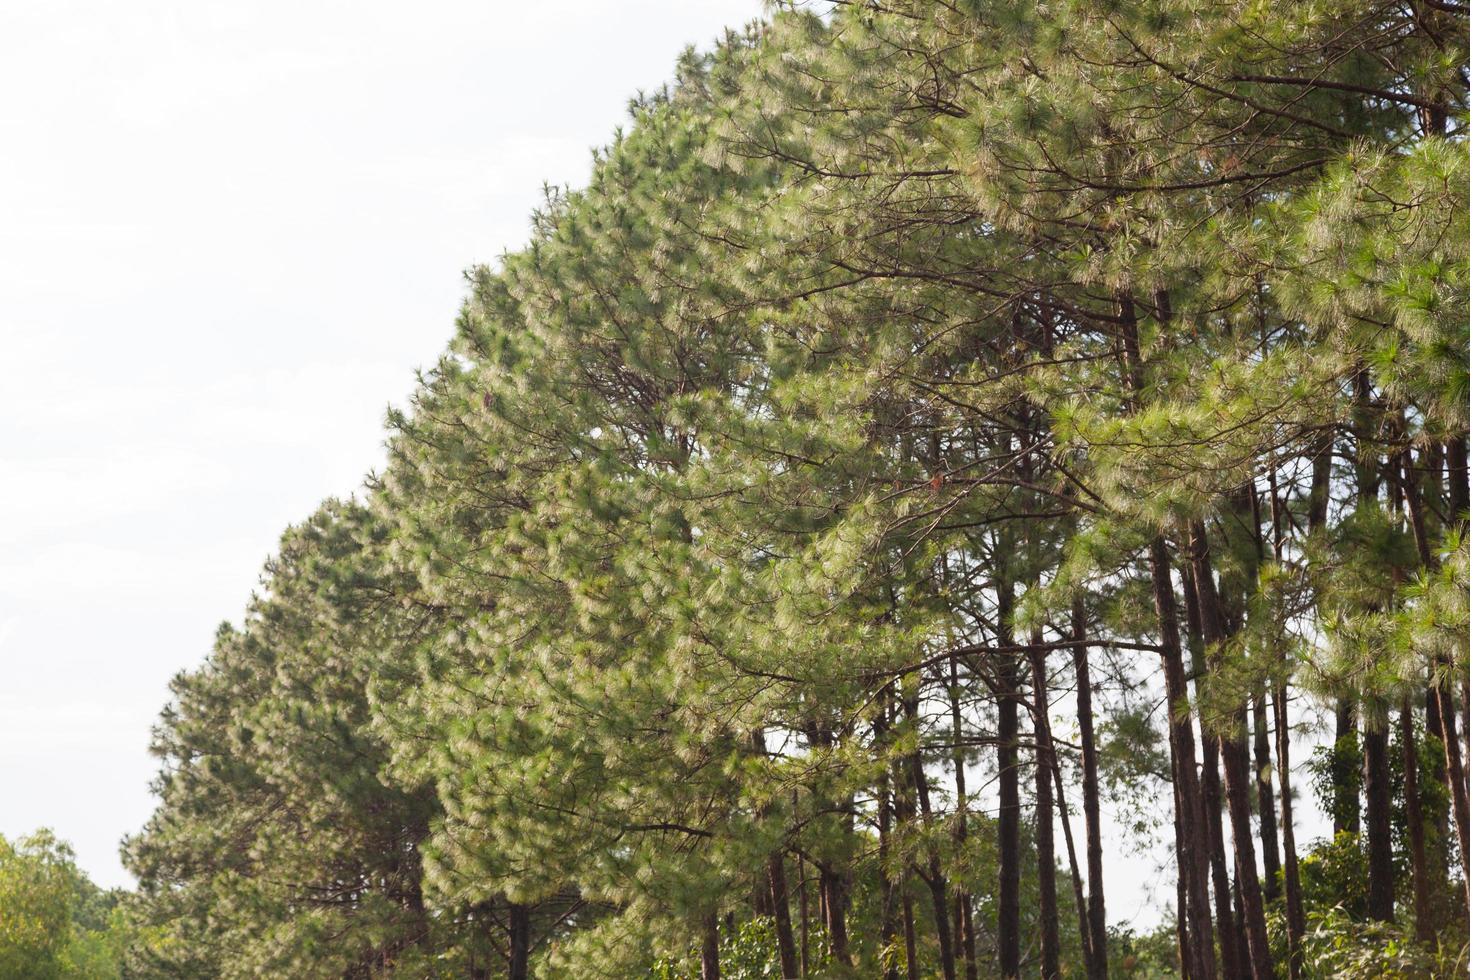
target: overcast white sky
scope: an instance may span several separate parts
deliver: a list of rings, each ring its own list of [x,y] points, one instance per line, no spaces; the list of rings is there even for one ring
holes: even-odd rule
[[[127,884],[116,843],[150,813],[148,737],[172,675],[204,657],[217,622],[238,617],[280,532],[327,495],[350,493],[379,461],[383,409],[410,391],[415,367],[430,365],[450,337],[465,268],[523,243],[543,182],[584,182],[591,150],[625,120],[628,96],[666,81],[679,51],[760,14],[760,0],[421,0],[415,4],[322,0],[4,0],[0,15],[0,524],[0,834],[51,826],[74,843],[84,867],[102,884]]]
[[[410,392],[415,367],[430,365],[448,340],[462,291],[461,270],[523,243],[543,181],[582,183],[590,155],[624,119],[628,96],[666,81],[679,51],[760,14],[760,0],[422,0],[411,5],[339,0],[6,0],[0,7],[0,493],[0,834],[13,835],[48,825],[75,844],[83,867],[104,886],[129,884],[116,848],[150,813],[148,737],[172,675],[201,661],[219,620],[237,620],[279,533],[329,495],[348,495],[379,462],[383,408]],[[1110,849],[1109,913],[1124,920],[1147,906],[1153,869],[1123,848]]]

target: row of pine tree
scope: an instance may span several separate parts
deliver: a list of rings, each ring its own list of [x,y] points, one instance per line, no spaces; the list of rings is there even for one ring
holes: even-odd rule
[[[454,343],[389,423],[388,460],[355,500],[330,502],[286,534],[241,627],[222,627],[204,666],[179,677],[156,735],[158,812],[124,850],[139,883],[131,974],[167,977],[1186,977],[1190,979],[1449,974],[1470,932],[1470,545],[1459,526],[1470,511],[1470,148],[1463,142],[1470,8],[1455,0],[848,0],[818,10],[790,4],[679,65],[676,83],[640,100],[581,190],[550,193],[525,249],[472,272]],[[1110,928],[1103,851],[1155,833],[1170,845],[1167,927],[1153,937]],[[1302,795],[1315,787],[1339,834],[1327,842],[1297,840]],[[1336,723],[1325,752],[1310,757],[1299,728],[1317,709]]]

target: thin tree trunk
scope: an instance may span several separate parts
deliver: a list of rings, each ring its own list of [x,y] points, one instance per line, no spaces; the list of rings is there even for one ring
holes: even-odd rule
[[[916,931],[912,899],[906,887],[903,892],[902,901],[903,924],[904,930],[906,975],[909,980],[920,980],[920,965],[918,959]]]
[[[1185,846],[1186,827],[1181,798],[1177,790],[1180,780],[1178,759],[1180,754],[1174,743],[1174,734],[1171,727],[1169,734],[1171,761],[1171,781],[1177,789],[1173,792],[1176,872],[1176,952],[1181,978],[1192,980],[1194,964],[1190,936],[1191,916],[1188,887],[1191,859]],[[1210,954],[1213,960],[1213,949]]]
[[[1470,924],[1470,799],[1467,794],[1459,740],[1453,729],[1455,712],[1452,692],[1446,678],[1435,677],[1432,683],[1444,732],[1443,741],[1454,823],[1458,842],[1465,890],[1465,913],[1467,924]],[[1427,567],[1433,567],[1434,561],[1427,545],[1427,538],[1422,529],[1424,525],[1423,507],[1417,484],[1411,478],[1402,480],[1404,496],[1421,559]],[[1453,663],[1446,662],[1435,665],[1452,674]],[[1452,479],[1452,502],[1457,493]],[[1456,463],[1452,460],[1451,471]]]
[[[957,812],[955,834],[958,853],[965,853],[968,840],[968,806],[962,716],[959,697],[958,664],[951,658],[950,665],[950,701],[953,738]],[[960,943],[965,966],[966,980],[979,980],[973,921],[973,899],[968,887],[957,886],[955,894],[955,934]]]
[[[701,980],[719,980],[720,972],[718,919],[713,913],[705,918],[702,938],[701,961]]]
[[[1181,871],[1186,877],[1190,930],[1188,946],[1193,980],[1214,980],[1216,972],[1213,954],[1214,943],[1208,896],[1209,858],[1203,830],[1205,817],[1198,782],[1187,680],[1179,635],[1176,605],[1168,549],[1162,537],[1156,535],[1149,545],[1149,568],[1154,602],[1160,630],[1160,656],[1168,699],[1171,749],[1174,754],[1175,792],[1180,795]],[[1131,294],[1118,295],[1119,339],[1131,410],[1135,410],[1145,381],[1137,330],[1136,310]],[[1168,320],[1168,292],[1159,292],[1160,319]]]
[[[1414,725],[1414,712],[1410,701],[1406,696],[1401,703],[1400,717],[1404,794],[1412,874],[1412,894],[1415,936],[1420,942],[1431,942],[1434,935],[1433,915],[1430,903],[1429,881],[1422,808],[1418,785],[1418,756]]]
[[[884,950],[892,949],[898,931],[896,922],[898,893],[893,878],[891,847],[893,808],[890,773],[892,768],[886,765],[879,778],[878,793],[879,849],[879,871],[881,884],[880,937]],[[879,719],[874,722],[875,742],[882,748],[887,746],[886,736],[888,709],[886,704],[880,708]],[[897,965],[891,961],[885,971],[885,980],[898,980]],[[805,924],[803,920],[802,939],[802,974],[806,973],[805,952]]]
[[[1161,536],[1150,543],[1149,560],[1155,607],[1160,627],[1160,653],[1169,707],[1170,744],[1175,759],[1174,772],[1180,812],[1178,847],[1187,894],[1189,975],[1195,980],[1212,980],[1216,976],[1213,931],[1209,910],[1209,855],[1205,818],[1196,767],[1188,688],[1179,636],[1176,605],[1167,549]]]
[[[998,878],[997,945],[999,973],[1006,980],[1020,976],[1020,812],[1018,746],[1018,682],[1014,663],[1007,654],[1001,654],[997,733],[999,811],[998,816]],[[1003,582],[997,589],[998,616],[1001,644],[1008,647],[1014,646],[1011,624],[1013,596],[1011,583]]]
[[[1220,741],[1226,798],[1231,820],[1236,869],[1246,920],[1243,924],[1250,956],[1250,971],[1255,980],[1272,980],[1274,975],[1254,851],[1254,835],[1251,823],[1249,755],[1244,736],[1244,704],[1229,718],[1230,729]],[[1203,632],[1207,647],[1218,655],[1218,645],[1224,641],[1219,601],[1215,588],[1208,541],[1202,522],[1195,521],[1191,531],[1191,554],[1194,572],[1194,584],[1198,594]]]
[[[1282,836],[1284,853],[1284,882],[1286,891],[1289,975],[1294,980],[1302,975],[1302,947],[1305,931],[1305,917],[1300,882],[1299,865],[1295,841],[1290,760],[1290,732],[1286,684],[1277,684],[1273,697],[1273,708],[1276,723],[1277,769],[1281,783]]]
[[[1281,869],[1277,817],[1271,773],[1271,754],[1268,716],[1264,693],[1257,691],[1253,697],[1254,745],[1257,796],[1265,879],[1264,892],[1267,902],[1279,899],[1281,886]]]
[[[799,976],[797,948],[791,922],[785,868],[784,855],[778,852],[771,855],[768,861],[768,877],[772,912],[774,921],[783,980]]]
[[[1391,829],[1391,794],[1388,757],[1389,753],[1387,728],[1376,723],[1363,725],[1364,778],[1367,824],[1368,876],[1368,902],[1367,913],[1370,919],[1387,922],[1393,919],[1394,899]]]
[[[804,978],[810,972],[809,948],[809,923],[810,915],[807,878],[804,857],[798,853],[799,897],[800,923],[800,944],[801,974]]]
[[[1302,967],[1301,947],[1305,928],[1292,809],[1293,804],[1290,780],[1290,732],[1286,681],[1277,681],[1271,692],[1271,711],[1276,727],[1276,769],[1280,783],[1281,838],[1283,853],[1283,876],[1286,895],[1288,966],[1288,975],[1293,980],[1300,978]],[[1329,432],[1322,438],[1325,445],[1314,458],[1312,484],[1313,504],[1309,516],[1308,534],[1316,532],[1326,517],[1325,499],[1331,459],[1332,437]],[[1283,552],[1282,534],[1283,522],[1282,503],[1277,484],[1276,470],[1273,466],[1268,472],[1271,495],[1272,551],[1276,561],[1281,561]],[[1322,474],[1322,507],[1316,507],[1319,473]]]
[[[950,926],[948,906],[948,885],[937,850],[931,836],[933,821],[927,778],[920,753],[917,748],[917,736],[919,729],[917,698],[916,693],[905,699],[905,708],[913,729],[916,748],[910,756],[911,779],[915,788],[925,833],[928,853],[928,873],[924,878],[930,890],[940,957],[941,972],[945,980],[956,980],[956,962]]]
[[[1040,974],[1043,980],[1052,980],[1060,975],[1060,945],[1058,903],[1056,889],[1051,747],[1048,720],[1049,704],[1045,652],[1040,648],[1041,638],[1039,631],[1032,635],[1030,655],[1034,709],[1034,733],[1037,749],[1035,790],[1036,796],[1035,836],[1038,871],[1038,913],[1041,932],[1041,951]]]
[[[1220,955],[1222,974],[1226,977],[1242,977],[1244,960],[1240,954],[1240,944],[1236,941],[1240,936],[1232,903],[1232,890],[1229,869],[1230,861],[1225,848],[1222,815],[1223,804],[1219,772],[1220,760],[1218,737],[1209,727],[1201,724],[1201,789],[1206,816],[1205,832],[1208,840],[1217,929],[1220,937]],[[1186,562],[1181,570],[1186,612],[1186,635],[1195,681],[1196,697],[1203,701],[1202,685],[1208,673],[1205,661],[1205,644],[1199,601],[1192,568]]]
[[[825,866],[819,866],[819,883],[822,894],[828,934],[829,951],[832,959],[845,966],[851,966],[849,939],[846,926],[845,901],[845,891],[842,877]]]
[[[527,980],[531,945],[530,912],[528,907],[522,904],[512,903],[509,907],[509,941],[510,953],[508,974],[509,980]]]
[[[1077,712],[1082,761],[1083,812],[1086,836],[1089,939],[1088,980],[1105,980],[1108,971],[1106,943],[1106,916],[1103,884],[1098,757],[1094,727],[1089,656],[1087,647],[1080,642],[1086,638],[1087,626],[1085,609],[1080,597],[1074,600],[1072,610],[1072,638],[1079,643],[1073,649],[1074,667],[1077,689]]]

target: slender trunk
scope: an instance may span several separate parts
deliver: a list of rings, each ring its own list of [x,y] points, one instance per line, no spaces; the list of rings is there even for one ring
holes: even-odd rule
[[[1410,700],[1404,697],[1400,709],[1400,720],[1405,804],[1412,874],[1412,894],[1415,937],[1422,942],[1431,942],[1435,933],[1430,898],[1427,857],[1421,801],[1418,786],[1418,756],[1414,725],[1414,713]]]
[[[1247,918],[1243,905],[1239,874],[1237,873],[1232,886],[1232,896],[1236,923],[1245,922]],[[1250,952],[1247,938],[1243,929],[1237,929],[1235,936],[1235,944],[1237,948],[1237,961],[1244,964],[1250,963]]]
[[[1337,700],[1335,711],[1335,738],[1331,759],[1333,801],[1332,806],[1333,830],[1334,836],[1346,832],[1356,835],[1361,832],[1359,796],[1360,792],[1360,774],[1356,763],[1360,742],[1358,731],[1356,704],[1348,697]]]
[[[940,957],[941,972],[945,980],[956,980],[956,964],[948,911],[948,885],[937,849],[932,839],[933,819],[927,777],[918,747],[909,757],[910,774],[916,793],[927,841],[928,859],[928,873],[923,877],[930,890]],[[905,709],[913,729],[916,747],[919,726],[917,697],[916,693],[905,699]]]
[[[1171,727],[1169,734],[1171,761],[1171,781],[1176,788],[1173,794],[1175,842],[1176,876],[1176,952],[1181,979],[1192,980],[1194,964],[1190,937],[1191,911],[1187,884],[1190,872],[1190,857],[1185,846],[1186,825],[1180,795],[1177,789],[1180,782],[1178,758],[1180,754],[1174,742],[1174,734]]]
[[[959,695],[958,665],[953,658],[950,662],[950,701],[953,738],[957,814],[955,828],[957,851],[962,854],[966,852],[968,839],[968,803],[962,717]],[[968,887],[956,886],[955,933],[960,943],[965,966],[966,980],[978,980],[978,973],[973,920],[973,899]]]
[[[1279,898],[1281,886],[1281,869],[1277,817],[1271,773],[1271,755],[1268,713],[1263,692],[1259,691],[1253,696],[1254,744],[1257,795],[1265,879],[1264,892],[1267,901],[1273,902]]]
[[[1280,783],[1281,839],[1283,854],[1283,881],[1285,888],[1288,961],[1288,975],[1293,980],[1300,977],[1302,969],[1301,947],[1305,928],[1292,810],[1293,803],[1290,779],[1290,732],[1286,681],[1277,681],[1272,689],[1270,706],[1276,729],[1276,769]],[[1283,505],[1277,485],[1276,469],[1268,470],[1271,495],[1272,553],[1278,563],[1283,554]],[[1312,490],[1315,499],[1318,488],[1319,469],[1330,477],[1332,437],[1329,432],[1323,438],[1324,445],[1313,465]],[[1325,501],[1320,512],[1314,507],[1309,515],[1308,533],[1315,533],[1326,516]],[[1327,479],[1323,478],[1323,493],[1325,498]]]
[[[1170,744],[1174,759],[1175,791],[1179,798],[1178,849],[1186,888],[1189,929],[1188,953],[1190,960],[1189,974],[1195,980],[1212,980],[1216,976],[1213,931],[1209,910],[1209,854],[1204,810],[1198,780],[1187,682],[1179,636],[1176,606],[1167,547],[1160,536],[1150,543],[1149,561],[1156,613],[1160,624],[1160,652],[1169,707]]]
[[[1223,804],[1219,772],[1220,763],[1219,740],[1211,727],[1201,724],[1201,789],[1207,822],[1204,829],[1208,840],[1217,929],[1220,937],[1220,954],[1222,973],[1225,977],[1240,977],[1243,973],[1239,942],[1234,941],[1240,936],[1233,907],[1228,858],[1225,847],[1222,814]],[[1186,610],[1186,634],[1197,698],[1203,701],[1203,684],[1207,674],[1200,606],[1192,568],[1186,563],[1181,570]]]
[[[531,943],[530,916],[529,906],[513,903],[509,907],[509,941],[510,953],[508,974],[509,980],[527,980],[528,974]]]
[[[841,875],[825,866],[819,866],[819,884],[823,898],[830,954],[833,959],[844,966],[851,966],[845,910],[846,897],[843,879]]]
[[[1079,941],[1084,959],[1084,975],[1093,969],[1094,956],[1091,938],[1091,932],[1081,876],[1060,765],[1058,761],[1054,743],[1048,734],[1050,767],[1056,793],[1056,811],[1062,827],[1078,921]]]
[[[1453,729],[1455,716],[1453,696],[1447,678],[1435,677],[1432,683],[1444,732],[1443,739],[1447,782],[1449,787],[1456,835],[1459,846],[1465,893],[1466,924],[1470,924],[1470,799],[1467,794],[1459,740]],[[1402,482],[1404,496],[1410,518],[1411,527],[1422,528],[1424,523],[1422,502],[1416,482],[1406,476]],[[1415,536],[1421,559],[1428,568],[1434,565],[1433,555],[1428,552],[1427,541],[1421,530],[1415,530]],[[1454,666],[1451,662],[1436,663],[1436,673],[1451,674]],[[1458,494],[1452,478],[1451,501],[1455,500]],[[1456,462],[1452,459],[1451,467],[1452,473]]]
[[[1029,656],[1031,669],[1034,707],[1034,733],[1037,749],[1035,790],[1036,796],[1035,839],[1037,854],[1039,900],[1038,911],[1041,934],[1041,951],[1040,974],[1043,980],[1052,980],[1060,975],[1060,945],[1058,903],[1056,890],[1051,746],[1048,722],[1049,706],[1045,651],[1040,648],[1041,635],[1033,632]]]
[[[1464,911],[1467,925],[1470,925],[1470,798],[1467,798],[1461,754],[1458,739],[1447,733],[1444,743],[1444,748],[1456,835],[1459,846],[1462,875],[1466,891]],[[1446,718],[1452,717],[1454,708],[1451,694],[1444,684],[1437,684],[1435,688],[1442,716]]]
[[[1204,833],[1205,817],[1198,782],[1187,680],[1179,635],[1176,605],[1168,549],[1162,537],[1157,535],[1149,544],[1149,567],[1154,603],[1160,631],[1160,654],[1169,709],[1170,739],[1175,775],[1175,791],[1179,796],[1181,874],[1186,875],[1187,907],[1191,926],[1187,951],[1193,964],[1188,972],[1194,980],[1214,980],[1216,972],[1213,954],[1214,942],[1208,897],[1209,859]],[[1119,337],[1131,411],[1136,410],[1145,380],[1137,329],[1136,311],[1131,294],[1118,295]],[[1159,291],[1160,319],[1168,320],[1168,293]]]
[[[1364,725],[1364,778],[1367,824],[1368,878],[1368,918],[1379,921],[1392,921],[1394,912],[1394,897],[1391,828],[1391,797],[1388,736],[1386,727],[1378,724]]]
[[[783,978],[792,978],[798,976],[798,955],[790,917],[784,855],[778,852],[771,855],[768,861],[768,876],[771,908],[774,921]]]
[[[804,857],[798,854],[799,896],[800,926],[800,949],[801,973],[803,977],[807,976],[810,970],[809,948],[810,914],[807,878]]]
[[[1077,692],[1077,713],[1082,761],[1083,812],[1086,838],[1088,899],[1087,910],[1089,941],[1088,980],[1105,980],[1108,971],[1106,945],[1106,918],[1102,869],[1103,851],[1101,838],[1100,797],[1098,778],[1098,755],[1094,727],[1089,656],[1087,647],[1081,644],[1087,633],[1085,608],[1080,597],[1074,600],[1072,611],[1072,635],[1078,643],[1073,652]]]
[[[1020,810],[1018,748],[1018,684],[1014,663],[1006,653],[999,664],[1000,688],[998,698],[997,749],[999,774],[998,853],[998,873],[997,950],[1000,975],[1008,980],[1020,975]],[[1014,646],[1011,628],[1013,594],[1010,582],[1002,582],[997,591],[999,629],[1002,646]]]
[[[885,950],[892,948],[896,938],[897,889],[893,877],[890,839],[892,835],[892,803],[889,768],[885,766],[878,785],[879,872],[881,884],[880,939]],[[883,733],[886,728],[887,707],[883,707],[880,714],[881,721],[874,723],[875,739],[881,747],[887,743]],[[897,965],[891,961],[885,972],[885,980],[898,980]],[[803,952],[802,975],[806,973],[805,956],[805,922],[803,921]]]
[[[1295,837],[1293,810],[1293,795],[1291,787],[1290,732],[1286,684],[1282,683],[1277,685],[1273,695],[1273,710],[1276,725],[1277,769],[1281,784],[1282,837],[1284,856],[1284,879],[1287,907],[1287,924],[1290,977],[1296,980],[1302,973],[1302,944],[1305,932],[1305,918]]]
[[[1231,823],[1237,876],[1246,920],[1243,924],[1250,956],[1250,973],[1257,980],[1270,980],[1274,976],[1254,850],[1254,836],[1251,824],[1249,755],[1244,736],[1244,704],[1228,719],[1229,728],[1220,741],[1226,797]],[[1219,600],[1215,587],[1208,540],[1202,523],[1196,521],[1191,530],[1191,552],[1195,587],[1198,595],[1203,633],[1208,652],[1220,657],[1219,646],[1224,640]]]
[[[719,980],[720,972],[718,919],[713,913],[705,917],[702,938],[701,961],[701,980]]]
[[[915,921],[911,897],[905,889],[902,901],[903,922],[904,930],[906,977],[910,980],[920,980],[920,966],[918,959]]]

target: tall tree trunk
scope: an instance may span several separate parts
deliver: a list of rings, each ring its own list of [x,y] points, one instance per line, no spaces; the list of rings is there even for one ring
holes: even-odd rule
[[[1264,693],[1258,690],[1253,696],[1254,748],[1257,796],[1261,835],[1264,876],[1264,893],[1267,901],[1274,901],[1280,896],[1281,872],[1277,817],[1271,773],[1272,769],[1268,713]]]
[[[1041,950],[1040,973],[1043,980],[1052,980],[1060,975],[1060,935],[1055,870],[1054,824],[1052,785],[1053,776],[1049,724],[1049,708],[1046,655],[1040,645],[1041,635],[1033,632],[1029,656],[1031,667],[1034,710],[1034,735],[1037,748],[1035,791],[1036,795],[1035,831],[1038,872],[1038,913],[1041,932]]]
[[[527,906],[512,902],[509,907],[509,943],[510,953],[508,974],[509,980],[527,980],[531,945],[530,910]]]
[[[1456,835],[1459,846],[1465,890],[1465,913],[1467,924],[1470,924],[1470,798],[1467,793],[1459,740],[1453,729],[1455,714],[1452,690],[1447,678],[1435,677],[1432,684],[1444,730],[1443,740],[1447,782],[1449,787]],[[1431,569],[1436,563],[1428,548],[1424,525],[1423,506],[1417,483],[1407,477],[1402,481],[1404,496],[1422,562]],[[1448,661],[1434,665],[1451,675],[1454,665]],[[1455,500],[1458,493],[1452,478],[1451,501]],[[1456,462],[1452,459],[1451,467],[1452,473]]]
[[[1222,974],[1226,977],[1242,977],[1245,960],[1240,954],[1240,935],[1233,906],[1229,858],[1225,848],[1222,818],[1223,803],[1219,773],[1220,759],[1218,736],[1207,726],[1201,725],[1201,789],[1206,816],[1205,832],[1208,841],[1217,930],[1220,937],[1220,955]],[[1203,703],[1203,683],[1208,674],[1205,661],[1205,644],[1199,601],[1192,567],[1186,562],[1181,570],[1186,612],[1186,634],[1197,698]]]
[[[1464,911],[1466,922],[1470,926],[1470,798],[1466,798],[1465,777],[1458,738],[1447,733],[1444,742],[1444,748],[1455,829],[1460,851],[1461,869],[1466,891]],[[1454,707],[1451,694],[1444,684],[1437,684],[1435,690],[1440,706],[1442,716],[1447,719],[1453,716]]]
[[[800,947],[801,973],[803,977],[807,976],[810,970],[809,946],[810,930],[810,915],[807,876],[805,866],[805,858],[798,853],[799,899],[800,923]]]
[[[1103,980],[1107,977],[1106,918],[1103,882],[1098,759],[1092,705],[1092,689],[1088,648],[1082,643],[1087,633],[1086,611],[1079,596],[1073,601],[1072,616],[1073,659],[1077,690],[1077,712],[1082,762],[1083,811],[1086,837],[1089,939],[1088,980]]]
[[[968,804],[964,742],[964,730],[959,695],[958,664],[951,658],[950,665],[950,702],[954,752],[956,807],[955,835],[958,853],[965,853],[968,841]],[[960,943],[965,966],[966,980],[978,980],[978,966],[974,931],[972,894],[967,886],[957,885],[955,892],[955,934]]]
[[[1160,628],[1160,653],[1168,702],[1175,785],[1180,811],[1178,849],[1180,853],[1181,874],[1185,876],[1189,930],[1190,976],[1195,980],[1212,980],[1216,976],[1213,931],[1209,909],[1209,852],[1204,809],[1197,774],[1188,687],[1181,648],[1174,592],[1167,549],[1162,537],[1155,537],[1149,547],[1149,561],[1155,606]]]
[[[1364,762],[1364,781],[1367,823],[1368,877],[1368,917],[1378,921],[1393,921],[1394,895],[1391,829],[1391,792],[1389,770],[1388,729],[1375,719],[1363,726]]]
[[[1281,838],[1283,853],[1283,881],[1285,888],[1288,961],[1288,975],[1293,980],[1300,977],[1302,969],[1301,949],[1305,927],[1294,827],[1290,766],[1290,732],[1286,681],[1276,681],[1271,692],[1271,710],[1276,730],[1276,769],[1280,783]],[[1278,488],[1276,471],[1273,466],[1267,473],[1271,495],[1272,553],[1276,561],[1281,561],[1283,553],[1283,504]],[[1314,501],[1318,486],[1319,470],[1329,475],[1333,440],[1330,432],[1322,436],[1325,447],[1319,451],[1313,465],[1312,490]],[[1319,511],[1314,505],[1309,514],[1308,534],[1314,534],[1326,517],[1325,502]],[[1324,477],[1323,493],[1325,498],[1326,482]]]
[[[777,851],[768,859],[768,879],[771,905],[783,978],[797,977],[799,973],[797,949],[791,921],[786,880],[784,855]]]
[[[845,966],[851,966],[851,957],[849,949],[849,939],[846,926],[846,895],[843,876],[823,864],[819,869],[819,886],[822,894],[828,935],[829,952],[833,960]]]
[[[1246,920],[1242,925],[1248,942],[1251,975],[1257,980],[1272,980],[1274,975],[1265,921],[1264,906],[1257,874],[1250,802],[1250,767],[1244,732],[1244,704],[1227,719],[1229,727],[1220,741],[1226,796],[1232,829],[1236,870]],[[1207,653],[1220,656],[1219,646],[1224,640],[1219,600],[1215,588],[1208,541],[1203,524],[1196,520],[1191,529],[1191,556]]]
[[[1295,980],[1302,974],[1302,947],[1305,931],[1305,918],[1295,837],[1293,810],[1294,806],[1291,779],[1289,709],[1286,684],[1277,684],[1273,697],[1273,710],[1276,722],[1277,768],[1281,784],[1282,835],[1284,854],[1284,882],[1286,891],[1289,975]]]
[[[1149,545],[1149,568],[1154,602],[1160,630],[1160,655],[1168,701],[1175,786],[1180,802],[1181,873],[1186,875],[1187,905],[1190,922],[1189,950],[1192,980],[1214,980],[1216,972],[1213,954],[1214,942],[1208,895],[1209,861],[1204,812],[1198,781],[1187,679],[1180,640],[1176,605],[1168,549],[1162,537],[1156,535]],[[1131,295],[1125,292],[1118,295],[1119,337],[1130,410],[1136,411],[1145,380],[1137,329],[1136,308]],[[1158,301],[1160,319],[1169,320],[1167,291],[1160,291]]]
[[[905,887],[902,898],[902,907],[905,947],[905,954],[906,976],[909,980],[920,980],[920,966],[917,949],[916,926],[912,898]]]
[[[924,879],[930,890],[940,957],[941,972],[945,980],[956,980],[956,962],[951,932],[948,905],[948,884],[933,837],[933,819],[927,777],[918,745],[919,722],[918,713],[917,686],[905,699],[905,707],[916,747],[909,757],[910,774],[916,793],[925,834],[928,854],[928,869]]]
[[[701,961],[701,980],[719,980],[720,970],[718,920],[716,915],[710,914],[705,918],[702,936]]]
[[[891,949],[897,937],[897,921],[898,888],[893,879],[891,848],[893,809],[891,785],[891,766],[885,766],[879,778],[878,799],[880,900],[881,904],[879,918],[880,939],[884,949]],[[880,710],[879,719],[874,722],[875,741],[879,747],[887,747],[886,735],[888,708],[886,703]],[[896,963],[890,962],[885,971],[885,980],[897,980],[898,976]],[[805,924],[803,920],[802,941],[802,975],[806,974],[805,949]],[[803,918],[805,913],[803,901]]]
[[[1360,774],[1357,764],[1360,746],[1356,705],[1351,698],[1339,698],[1335,708],[1335,740],[1332,750],[1331,763],[1333,800],[1332,805],[1333,830],[1334,836],[1345,831],[1355,835],[1361,832],[1359,795],[1360,791]]]
[[[1176,952],[1180,974],[1182,980],[1192,980],[1195,963],[1190,936],[1192,910],[1190,906],[1188,885],[1191,868],[1191,858],[1185,846],[1186,834],[1185,817],[1180,796],[1177,790],[1180,781],[1178,760],[1180,754],[1174,742],[1174,734],[1171,728],[1169,735],[1171,762],[1171,781],[1176,788],[1173,794],[1175,842],[1176,876]],[[1213,949],[1209,955],[1213,962]]]
[[[1429,875],[1421,800],[1418,785],[1418,756],[1414,725],[1414,714],[1411,701],[1406,696],[1401,703],[1400,717],[1404,795],[1412,877],[1412,895],[1415,936],[1420,942],[1431,942],[1434,935],[1434,925],[1429,888]]]
[[[997,950],[1000,976],[1009,980],[1020,975],[1020,813],[1018,743],[1018,713],[1019,683],[1014,661],[1009,653],[1001,653],[998,668],[999,679],[997,737],[999,810],[998,815],[998,875]],[[1011,619],[1013,602],[1013,586],[1003,581],[997,588],[999,638],[1003,647],[1014,647]]]

